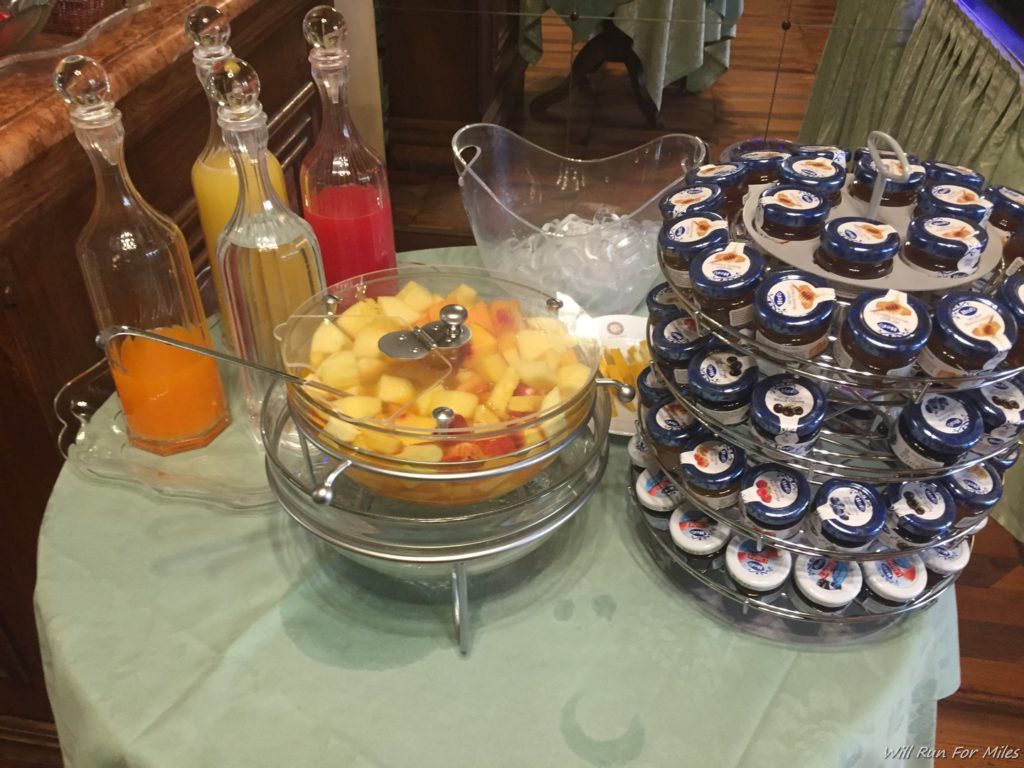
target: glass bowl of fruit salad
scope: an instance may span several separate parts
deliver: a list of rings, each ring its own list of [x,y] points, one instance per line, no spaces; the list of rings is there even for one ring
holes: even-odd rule
[[[600,349],[596,324],[571,297],[473,267],[407,265],[340,282],[302,305],[280,331],[283,358],[287,371],[305,382],[289,384],[289,410],[298,429],[321,450],[343,462],[345,476],[387,497],[433,506],[474,504],[515,490],[543,470],[584,427],[593,411]]]

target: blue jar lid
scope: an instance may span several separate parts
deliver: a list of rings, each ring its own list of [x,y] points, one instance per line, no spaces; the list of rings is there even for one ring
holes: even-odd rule
[[[867,147],[859,147],[854,152],[853,161],[855,165],[860,163],[863,158],[871,159]],[[884,159],[897,159],[896,153],[888,150],[879,150],[880,157]],[[906,153],[906,157],[911,165],[919,164],[919,157],[911,153]]]
[[[656,325],[651,338],[652,347],[657,358],[663,362],[676,363],[689,363],[694,354],[703,349],[710,339],[710,335],[699,336],[695,322],[688,316],[679,315],[665,320]]]
[[[1018,331],[1016,322],[1012,314],[1003,304],[983,295],[966,291],[953,291],[938,300],[934,307],[934,328],[952,352],[968,356],[993,356],[1008,351],[1015,343]]]
[[[962,469],[955,473],[946,477],[942,481],[958,506],[964,507],[975,513],[990,509],[996,505],[1002,497],[1003,485],[998,473],[986,462]]]
[[[716,247],[705,251],[691,260],[689,265],[691,284],[698,293],[711,298],[731,298],[742,294],[753,289],[763,276],[765,265],[763,256],[753,245],[741,242],[732,242],[723,247]]]
[[[784,159],[779,168],[779,183],[793,185],[826,195],[841,190],[846,182],[846,168],[826,157],[801,155],[797,154]]]
[[[987,223],[994,205],[979,192],[966,186],[950,184],[936,184],[924,187],[918,193],[918,207],[923,215],[960,219],[981,226]]]
[[[762,172],[777,169],[781,163],[790,153],[782,151],[770,149],[757,149],[746,151],[740,154],[740,159],[747,165],[748,169]]]
[[[786,373],[765,377],[755,385],[751,395],[751,421],[766,433],[776,436],[776,442],[782,445],[791,445],[801,442],[820,431],[827,411],[827,400],[819,387],[807,378]]]
[[[714,164],[706,164],[689,170],[686,175],[687,181],[691,184],[701,184],[707,182],[714,183],[722,187],[730,187],[744,183],[747,172],[746,164],[742,161],[733,161],[733,162]]]
[[[663,217],[667,221],[678,217],[686,213],[705,212],[716,212],[722,204],[724,199],[724,191],[715,183],[702,183],[693,185],[687,184],[668,192],[658,204]]]
[[[791,269],[771,272],[764,279],[756,291],[754,305],[759,324],[763,327],[790,336],[795,336],[827,329],[836,306],[835,292],[823,278],[799,270]]]
[[[915,217],[908,226],[907,237],[908,243],[948,265],[948,272],[952,274],[971,274],[976,271],[982,254],[988,244],[988,235],[986,231],[971,222],[953,218],[926,216]]]
[[[845,169],[848,164],[850,157],[850,153],[848,149],[831,145],[801,145],[796,148],[795,154],[827,158],[832,160],[837,163]]]
[[[681,467],[688,481],[699,487],[711,490],[721,490],[739,481],[746,467],[745,454],[743,450],[713,435],[703,434],[693,438],[686,443],[680,458]]]
[[[672,397],[667,387],[661,380],[654,371],[653,364],[649,364],[639,374],[636,381],[636,385],[642,401],[649,402],[656,404],[670,400]]]
[[[975,407],[957,396],[943,393],[928,393],[918,402],[904,407],[899,417],[899,428],[927,449],[943,454],[959,454],[967,451],[981,440],[983,432],[982,416]]]
[[[920,301],[900,291],[873,290],[861,293],[850,305],[845,323],[854,344],[867,353],[876,357],[914,356],[923,348],[931,332],[931,322],[927,310]]]
[[[663,224],[659,236],[659,247],[662,251],[678,254],[688,261],[697,254],[710,248],[724,246],[729,242],[728,220],[715,213],[705,212],[690,212]]]
[[[1004,279],[997,292],[997,297],[1002,304],[1010,310],[1019,326],[1024,326],[1024,275],[1018,274]]]
[[[924,169],[915,159],[908,155],[908,159],[911,164],[910,169],[910,176],[906,182],[897,182],[887,179],[885,185],[885,192],[897,192],[917,189],[924,181]],[[854,170],[855,177],[858,181],[870,185],[874,183],[877,174],[877,170],[873,161],[869,155],[864,155],[855,163]],[[902,172],[902,167],[897,157],[882,157],[883,166],[891,173],[898,175]]]
[[[952,525],[955,519],[956,507],[952,495],[941,482],[922,480],[915,480],[891,485],[887,488],[885,497],[891,514],[897,516],[897,529],[916,539],[928,539],[944,534]]]
[[[822,534],[829,540],[842,546],[853,547],[863,546],[878,536],[884,525],[886,517],[886,505],[876,489],[863,483],[842,479],[832,479],[822,484],[815,497],[813,505],[820,520]]]
[[[810,506],[811,492],[808,482],[801,474],[778,463],[767,463],[746,469],[741,481],[740,498],[747,516],[757,524],[770,528],[787,528],[798,523],[804,516]]]
[[[729,347],[715,346],[701,352],[690,361],[688,372],[690,390],[703,400],[719,403],[744,402],[748,400],[758,374],[758,370],[753,358]]]
[[[985,427],[985,431],[994,437],[1009,439],[1017,435],[1024,420],[1024,382],[1019,377],[1011,379],[994,382],[978,389],[963,392],[963,397],[974,405],[980,411]]]
[[[1013,467],[1019,457],[1020,452],[1020,448],[1018,444],[1013,444],[1011,448],[991,458],[988,463],[999,471],[1004,473],[1008,470]]]
[[[1001,185],[994,185],[986,188],[985,195],[993,204],[993,210],[998,212],[1007,217],[1018,221],[1024,219],[1024,194],[1014,189]]]
[[[647,409],[644,415],[644,427],[646,432],[656,444],[670,448],[681,448],[684,444],[695,436],[705,431],[702,426],[685,407],[673,400],[660,403],[651,408]]]
[[[805,227],[824,222],[830,210],[830,203],[827,197],[791,184],[779,184],[767,188],[762,191],[758,200],[758,217],[763,217],[763,221],[789,227]]]
[[[899,251],[903,241],[900,234],[895,228],[880,221],[863,217],[846,216],[833,219],[826,223],[821,234],[821,246],[828,255],[839,261],[854,262],[860,264],[873,264],[892,260]]]
[[[928,160],[923,163],[927,179],[936,184],[949,184],[965,186],[975,190],[983,189],[985,180],[983,175],[969,168],[937,161]]]
[[[684,307],[677,294],[666,282],[656,286],[647,294],[646,304],[650,316],[660,316],[664,317],[680,313]]]

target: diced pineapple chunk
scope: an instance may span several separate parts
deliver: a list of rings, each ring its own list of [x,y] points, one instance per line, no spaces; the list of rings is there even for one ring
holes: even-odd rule
[[[567,335],[567,330],[563,323],[554,317],[534,316],[526,319],[527,328],[544,331],[549,334],[558,335]]]
[[[545,353],[544,360],[547,365],[552,371],[556,371],[561,365],[561,354],[553,349]]]
[[[420,312],[414,309],[398,297],[390,296],[382,296],[377,299],[382,315],[400,320],[403,325],[410,326],[414,325],[419,318]]]
[[[558,386],[566,399],[589,383],[592,377],[591,369],[587,366],[580,363],[561,367],[557,373]]]
[[[433,294],[425,288],[414,281],[410,281],[400,290],[396,297],[402,301],[418,313],[424,312],[434,301]]]
[[[495,383],[500,380],[509,366],[505,359],[500,353],[495,352],[478,359],[475,366],[479,373],[491,383]]]
[[[475,425],[492,424],[499,423],[500,419],[485,405],[482,404],[477,406],[473,414],[472,423]]]
[[[319,324],[313,334],[310,349],[310,364],[313,369],[317,368],[323,360],[335,353],[351,346],[351,342],[345,333],[332,322],[328,321]]]
[[[330,387],[340,390],[344,390],[359,384],[359,373],[356,356],[351,350],[342,350],[331,355],[322,361],[317,370],[316,375],[321,382]]]
[[[539,359],[543,357],[547,351],[553,348],[550,342],[551,337],[543,331],[530,329],[526,329],[519,332],[516,337],[518,351],[522,360],[530,361]]]
[[[376,385],[381,375],[387,370],[390,363],[388,359],[381,357],[359,357],[357,362],[360,383],[371,388],[375,391]]]
[[[528,447],[535,447],[545,442],[547,438],[545,436],[543,431],[537,427],[527,427],[523,429],[522,434],[523,444]]]
[[[511,397],[508,402],[507,410],[510,415],[517,414],[515,415],[533,413],[539,410],[542,402],[542,397],[538,395],[520,395]]]
[[[368,449],[373,452],[387,455],[393,455],[398,453],[403,450],[404,446],[403,442],[396,437],[387,433],[371,429],[367,429],[362,431],[360,442]]]
[[[456,389],[465,392],[470,392],[479,396],[488,391],[491,386],[488,381],[475,371],[470,369],[462,369],[456,375]]]
[[[360,329],[381,313],[375,299],[364,299],[351,306],[340,315],[337,321],[343,331],[351,338],[355,338]]]
[[[561,354],[559,363],[559,367],[567,366],[571,365],[578,364],[579,360],[574,350],[570,348],[566,348]]]
[[[399,432],[398,437],[406,446],[431,441],[433,433],[436,428],[436,422],[431,416],[423,416],[405,412],[395,418],[395,426]],[[405,430],[416,431],[412,434],[401,434]]]
[[[387,334],[395,331],[402,330],[402,326],[392,318],[386,317],[377,317],[362,326],[354,339],[353,350],[358,357],[378,357],[382,355],[379,346],[379,339]]]
[[[354,442],[361,432],[359,428],[346,421],[333,417],[329,417],[323,428],[326,433],[337,440],[344,443],[350,443]]]
[[[409,402],[415,398],[416,392],[412,382],[404,378],[382,374],[378,381],[378,397],[385,403],[404,404]]]
[[[539,426],[549,438],[561,433],[567,428],[567,423],[565,417],[561,415],[556,415],[545,420]],[[559,388],[555,387],[543,399],[540,410],[545,412],[555,408],[562,402],[562,396]]]
[[[510,367],[496,384],[489,397],[486,404],[489,409],[502,418],[506,416],[509,401],[519,383],[519,376],[515,369]]]
[[[523,360],[516,367],[521,381],[529,386],[546,392],[556,386],[557,382],[556,374],[547,363],[541,360],[528,361]]]
[[[454,390],[438,390],[431,400],[432,410],[442,407],[448,407],[455,413],[464,416],[467,420],[473,413],[479,403],[479,398],[476,394]]]
[[[461,284],[448,294],[447,300],[451,303],[456,303],[468,308],[473,304],[477,296],[477,291],[471,287],[465,284]]]
[[[408,445],[397,455],[397,458],[417,462],[428,462],[432,463],[441,461],[443,457],[443,452],[441,448],[435,444],[431,443],[422,443],[424,444]]]
[[[335,409],[344,415],[354,419],[368,419],[377,416],[382,412],[383,404],[379,398],[370,396],[349,396],[338,400],[335,404]]]
[[[471,347],[474,355],[481,355],[488,354],[497,350],[498,346],[497,340],[491,333],[481,326],[471,321],[467,321],[466,326],[471,330]]]
[[[428,417],[432,415],[433,406],[432,401],[434,395],[443,390],[439,387],[433,387],[420,394],[416,399],[413,406],[414,411],[421,416]]]
[[[501,351],[502,356],[508,365],[513,366],[517,365],[521,360],[521,356],[516,348],[508,348]]]

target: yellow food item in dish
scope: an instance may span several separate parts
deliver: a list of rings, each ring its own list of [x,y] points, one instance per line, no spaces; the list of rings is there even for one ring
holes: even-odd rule
[[[650,352],[646,341],[642,341],[638,344],[628,347],[625,351],[615,348],[604,350],[600,365],[600,372],[603,377],[617,380],[634,386],[640,373],[651,361]],[[613,400],[612,405],[612,417],[618,415],[617,407],[620,404]],[[630,411],[635,413],[635,402],[631,402],[624,405]]]

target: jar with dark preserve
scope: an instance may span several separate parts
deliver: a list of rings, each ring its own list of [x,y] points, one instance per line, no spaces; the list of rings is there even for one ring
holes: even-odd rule
[[[759,442],[781,451],[798,455],[806,455],[816,442],[821,431],[828,408],[828,402],[818,385],[805,377],[784,373],[764,378],[755,385],[750,396],[750,420],[751,432]]]
[[[967,291],[952,291],[938,300],[934,306],[933,319],[933,330],[926,347],[918,358],[918,365],[927,375],[936,378],[949,378],[961,376],[966,373],[993,369],[1003,361],[1016,342],[1018,333],[1017,324],[1011,312],[1005,305],[984,295]]]
[[[679,315],[685,308],[674,290],[666,282],[656,286],[648,292],[645,301],[652,324],[656,325],[663,321]]]
[[[778,175],[780,184],[796,186],[828,199],[831,206],[835,207],[840,204],[844,185],[846,181],[846,170],[844,166],[823,157],[794,154],[784,159],[780,165]]]
[[[681,491],[670,478],[658,469],[645,469],[638,476],[635,483],[635,492],[637,500],[649,525],[659,530],[668,530],[669,519],[672,512],[684,499]]]
[[[818,237],[830,210],[830,206],[827,198],[792,185],[775,185],[762,191],[759,197],[755,218],[755,226],[766,236],[782,242],[810,240]]]
[[[766,463],[747,469],[741,480],[740,501],[743,512],[756,531],[785,540],[793,538],[798,532],[811,503],[811,489],[805,478],[800,473],[776,463]]]
[[[743,450],[717,437],[705,434],[696,436],[687,442],[680,456],[680,466],[689,492],[704,505],[712,509],[724,509],[736,504],[742,475],[746,465],[745,454]]]
[[[962,185],[944,184],[923,187],[918,194],[917,204],[913,215],[959,219],[983,227],[990,217],[993,207],[992,203],[977,191]]]
[[[664,266],[666,276],[676,287],[691,288],[689,266],[693,258],[706,250],[726,245],[729,241],[728,221],[720,215],[715,213],[688,213],[664,224],[659,235],[659,250]]]
[[[728,526],[696,510],[679,508],[672,513],[669,523],[669,532],[675,546],[687,555],[687,562],[702,572],[710,570],[730,539],[732,532]]]
[[[915,270],[929,274],[944,276],[963,276],[970,275],[977,271],[981,256],[988,243],[988,235],[982,226],[966,221],[951,218],[922,216],[913,219],[908,227],[907,240],[902,251],[902,259]]]
[[[742,423],[747,417],[752,389],[757,378],[758,370],[753,358],[729,347],[710,346],[691,360],[689,372],[689,395],[695,403],[713,414],[719,422],[730,425]]]
[[[980,191],[984,188],[985,180],[983,175],[969,168],[937,161],[925,161],[923,165],[926,177],[925,185],[956,185]]]
[[[867,147],[861,147],[854,150],[852,161],[854,165],[858,164],[864,158],[871,159],[870,154]],[[880,157],[884,159],[898,159],[895,152],[887,150],[879,150]],[[911,153],[906,153],[907,160],[912,165],[916,165],[920,164],[919,157]]]
[[[975,452],[987,455],[1017,442],[1022,434],[1024,419],[1024,382],[1018,377],[1013,379],[998,381],[973,390],[966,391],[963,396],[977,408],[981,414],[984,426],[984,434],[982,440],[975,448]]]
[[[847,168],[850,157],[850,153],[848,149],[843,148],[831,145],[799,145],[793,154],[806,155],[817,157],[821,157],[830,159],[845,169]]]
[[[959,397],[944,393],[928,393],[918,402],[905,406],[900,413],[897,424],[890,439],[892,451],[905,466],[915,469],[935,469],[956,464],[980,441],[983,430],[981,415],[975,407]]]
[[[1005,232],[1015,233],[1024,219],[1024,194],[1012,188],[1000,185],[992,185],[985,190],[985,196],[992,203],[993,207],[989,220],[992,225]]]
[[[966,540],[962,540],[956,543],[948,545],[942,544],[923,550],[920,554],[927,570],[939,580],[958,574],[964,570],[970,559],[971,550]]]
[[[655,372],[652,363],[644,368],[638,376],[636,384],[641,403],[644,408],[650,409],[661,403],[668,401],[672,397],[667,387]]]
[[[1014,443],[1009,449],[991,458],[988,463],[1001,477],[1011,468],[1013,467],[1020,455],[1020,446]]]
[[[748,184],[766,184],[776,182],[778,178],[778,169],[784,159],[789,156],[789,153],[772,150],[753,150],[741,154],[740,159],[747,165],[747,175],[746,179]]]
[[[946,488],[938,481],[916,480],[890,485],[885,496],[888,506],[888,517],[883,533],[883,538],[890,547],[915,546],[926,543],[949,533],[955,520],[956,510],[955,502]]]
[[[649,448],[642,434],[638,432],[630,438],[627,444],[627,451],[633,468],[638,471],[646,470],[652,463]]]
[[[828,345],[828,334],[832,317],[836,309],[835,292],[824,279],[799,270],[792,269],[771,272],[765,276],[755,293],[754,306],[756,337],[765,347],[802,359],[810,359],[825,351]]]
[[[687,385],[689,364],[695,355],[705,348],[710,339],[710,335],[698,336],[697,327],[692,318],[682,315],[660,322],[651,332],[651,346],[654,362],[665,378],[679,386]]]
[[[687,213],[713,213],[718,211],[724,200],[724,193],[718,185],[713,183],[692,184],[685,184],[667,193],[658,204],[664,221],[668,222]]]
[[[749,243],[733,242],[724,247],[708,250],[693,259],[690,265],[690,281],[702,312],[708,317],[724,326],[739,329],[746,327],[752,322],[754,315],[753,303],[755,291],[765,271],[765,263],[762,254]]]
[[[766,603],[775,600],[792,572],[792,556],[789,551],[771,546],[760,546],[756,540],[737,536],[732,539],[727,547],[725,560],[726,570],[738,592]]]
[[[726,215],[734,213],[742,208],[743,198],[747,191],[748,186],[746,178],[747,174],[746,164],[741,161],[728,162],[730,163],[707,164],[691,169],[686,176],[687,182],[693,185],[707,183],[717,184],[723,191],[723,200],[720,212]]]
[[[875,560],[861,563],[867,590],[861,605],[870,613],[886,613],[903,606],[923,595],[927,582],[927,575],[923,560],[919,555],[908,553],[882,560]]]
[[[791,596],[794,605],[809,612],[818,612],[835,615],[842,613],[860,594],[863,582],[863,577],[860,565],[856,562],[801,554],[795,558],[793,569],[793,581],[797,589]]]
[[[862,292],[850,305],[839,335],[832,349],[834,359],[840,367],[879,374],[899,375],[909,373],[915,360],[927,341],[931,332],[931,322],[927,310],[919,300],[899,291],[874,290]]]
[[[690,441],[699,435],[706,434],[703,428],[686,408],[678,403],[672,401],[662,403],[645,412],[643,421],[644,431],[650,441],[648,447],[666,465],[671,467],[677,464],[679,451]]]
[[[896,229],[877,220],[859,217],[838,217],[827,222],[822,230],[820,244],[814,251],[813,258],[816,264],[834,275],[856,279],[873,279],[886,276],[891,272],[895,256],[899,252],[902,241]]]
[[[1000,500],[1003,494],[1003,484],[997,471],[986,462],[962,469],[946,477],[942,481],[954,500],[959,517],[971,518],[992,509]]]
[[[865,551],[881,532],[886,518],[886,505],[876,489],[863,483],[842,479],[831,479],[822,484],[816,495],[804,529],[804,538],[809,544],[823,548],[831,548],[843,552],[856,552]]]
[[[923,166],[917,164],[907,156],[911,163],[909,178],[904,183],[886,179],[881,202],[881,206],[894,207],[913,205],[916,201],[917,193],[923,185],[925,177]],[[874,183],[877,176],[877,170],[870,156],[864,156],[854,164],[854,179],[849,191],[852,196],[865,202],[870,202]],[[890,174],[903,175],[904,168],[898,159],[882,157],[883,168]]]
[[[1024,328],[1024,275],[1016,274],[1005,279],[1001,284],[996,295],[1001,304],[1011,312],[1018,326],[1018,335],[1014,344],[1005,359],[1007,367],[1016,368],[1024,366],[1024,333],[1019,332],[1019,328]]]

